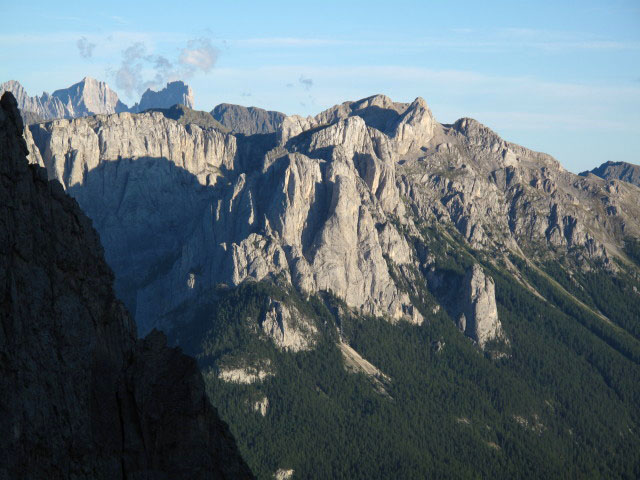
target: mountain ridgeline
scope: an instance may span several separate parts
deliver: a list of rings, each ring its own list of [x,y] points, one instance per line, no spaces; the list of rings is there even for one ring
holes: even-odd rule
[[[130,108],[119,100],[118,96],[106,83],[87,76],[79,82],[67,88],[56,90],[52,94],[44,93],[40,96],[29,96],[24,88],[19,82],[12,80],[0,84],[0,95],[7,91],[11,92],[15,97],[23,119],[26,124],[38,123],[59,118],[73,118],[96,115],[105,115],[130,111],[135,113],[155,108],[169,108],[176,104],[181,104],[188,108],[194,108],[193,90],[182,81],[169,82],[161,91],[155,91],[148,89],[143,93],[140,102]]]
[[[157,329],[198,359],[210,399],[229,423],[244,456],[259,478],[484,478],[636,478],[640,472],[640,188],[624,178],[572,175],[551,157],[505,141],[487,127],[468,117],[447,125],[437,122],[423,98],[406,104],[378,95],[330,108],[314,117],[287,116],[254,108],[221,105],[210,114],[169,107],[143,113],[117,113],[33,124],[24,132],[31,162],[45,167],[50,179],[57,179],[93,221],[115,275],[115,291],[134,316],[142,335]]]
[[[23,126],[14,96],[6,92],[0,101],[0,223],[2,227],[0,241],[0,382],[0,478],[103,479],[171,479],[254,478],[238,451],[229,429],[208,401],[202,377],[195,361],[167,345],[165,335],[157,331],[137,340],[135,324],[112,291],[113,274],[105,262],[99,239],[89,220],[56,180],[48,181],[46,170],[26,162],[27,148],[22,135]]]
[[[624,162],[613,162],[609,161],[590,171],[581,173],[580,176],[586,176],[590,173],[606,180],[620,180],[631,183],[640,187],[640,166]]]

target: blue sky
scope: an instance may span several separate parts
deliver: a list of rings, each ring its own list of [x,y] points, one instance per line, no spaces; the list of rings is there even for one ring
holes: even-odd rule
[[[522,2],[515,0],[500,2],[335,1],[311,2],[289,1],[160,1],[60,2],[10,2],[2,0],[3,29],[0,33],[0,80],[17,79],[33,95],[65,87],[88,75],[108,82],[128,105],[134,104],[144,87],[181,76],[194,88],[197,108],[207,110],[224,101],[306,115],[316,113],[334,104],[383,92],[398,102],[424,97],[439,121],[448,124],[463,116],[472,116],[497,131],[503,138],[555,156],[567,169],[577,172],[613,159],[640,163],[640,5],[639,1]]]

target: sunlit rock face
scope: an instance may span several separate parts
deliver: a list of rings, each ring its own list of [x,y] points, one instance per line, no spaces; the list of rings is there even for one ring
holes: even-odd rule
[[[176,317],[193,308],[218,284],[237,285],[248,280],[280,278],[302,292],[330,291],[360,312],[420,324],[423,320],[406,287],[398,284],[390,272],[394,269],[416,282],[415,272],[430,268],[430,256],[417,251],[414,240],[424,222],[456,230],[472,249],[500,257],[508,253],[550,257],[569,252],[578,262],[598,259],[608,268],[615,268],[610,259],[621,254],[624,235],[640,233],[637,187],[629,183],[577,176],[563,169],[552,157],[509,143],[473,119],[463,118],[448,126],[437,122],[423,99],[401,104],[379,94],[356,102],[346,102],[310,118],[270,116],[230,106],[218,109],[220,118],[248,127],[243,135],[173,121],[158,113],[110,115],[33,125],[26,136],[31,161],[46,166],[50,178],[57,178],[88,213],[103,238],[107,258],[116,273],[116,287],[144,333],[155,327],[169,328]],[[485,286],[475,293],[476,308],[465,312],[465,331],[480,344],[501,335],[490,302],[491,279],[485,274]],[[472,273],[468,285],[481,283],[481,272]],[[475,319],[492,318],[487,324]]]
[[[464,325],[460,325],[461,329],[483,349],[489,341],[505,338],[501,323],[499,319],[495,297],[495,285],[493,279],[485,274],[481,266],[475,263],[468,271],[464,278],[464,288],[460,300],[463,306]]]

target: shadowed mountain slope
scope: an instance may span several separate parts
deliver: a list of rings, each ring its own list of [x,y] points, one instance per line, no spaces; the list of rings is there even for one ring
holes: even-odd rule
[[[195,360],[168,346],[163,334],[155,330],[143,339],[136,339],[136,325],[113,293],[113,274],[105,262],[99,239],[89,220],[56,180],[48,181],[46,170],[27,163],[27,146],[22,136],[23,127],[15,98],[6,92],[0,101],[0,387],[0,478],[103,479],[168,479],[253,478],[238,452],[232,435],[209,402]]]

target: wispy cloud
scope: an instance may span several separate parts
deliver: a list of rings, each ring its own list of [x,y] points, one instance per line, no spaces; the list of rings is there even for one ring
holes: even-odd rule
[[[402,50],[429,49],[433,48],[472,51],[491,49],[495,51],[509,51],[523,48],[550,51],[601,50],[640,50],[640,41],[624,41],[595,37],[589,34],[580,34],[524,28],[506,28],[480,32],[469,28],[457,28],[451,30],[452,35],[445,36],[416,38],[409,41],[366,39],[301,37],[248,38],[236,40],[230,43],[241,48],[281,48],[346,47],[392,48]]]
[[[301,75],[298,80],[299,82],[307,91],[310,90],[313,85],[314,84],[313,79],[306,77],[303,75]]]
[[[190,39],[185,46],[180,49],[177,58],[169,60],[166,56],[150,53],[145,42],[136,42],[124,49],[122,53],[122,59],[119,67],[112,74],[116,81],[116,86],[124,91],[131,98],[135,92],[142,93],[148,88],[158,88],[167,82],[179,79],[187,80],[198,73],[207,73],[211,71],[218,59],[219,51],[207,38]]]
[[[94,48],[95,50],[96,44],[91,42],[84,36],[77,40],[76,45],[78,49],[79,53],[81,57],[87,59],[92,57],[93,52]]]

